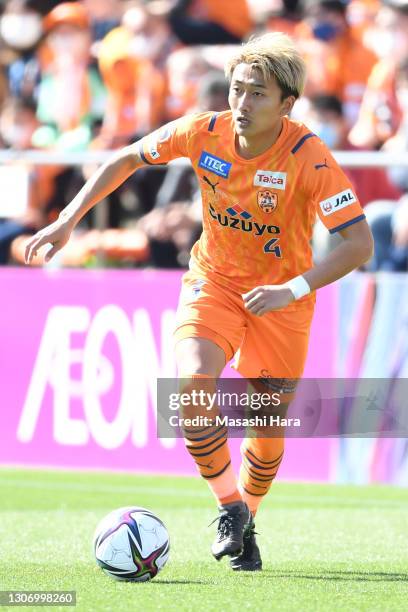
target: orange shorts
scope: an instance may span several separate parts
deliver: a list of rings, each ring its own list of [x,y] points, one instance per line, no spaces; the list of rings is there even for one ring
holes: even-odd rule
[[[234,368],[245,378],[301,378],[307,354],[310,330],[313,314],[314,306],[310,305],[294,311],[279,310],[270,312],[260,317],[252,314],[245,309],[241,295],[233,291],[205,279],[199,279],[189,271],[183,278],[183,284],[177,314],[177,325],[175,333],[176,342],[186,338],[201,337],[211,340],[224,350],[227,363],[235,355]]]

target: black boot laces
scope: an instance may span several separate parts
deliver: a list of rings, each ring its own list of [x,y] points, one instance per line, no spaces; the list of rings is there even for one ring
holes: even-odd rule
[[[219,540],[222,540],[227,538],[233,533],[234,521],[237,517],[228,513],[223,513],[215,518],[209,525],[210,526],[218,520],[217,533]]]

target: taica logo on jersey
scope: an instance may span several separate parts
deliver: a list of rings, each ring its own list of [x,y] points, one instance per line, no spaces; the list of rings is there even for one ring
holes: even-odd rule
[[[224,160],[206,152],[207,151],[202,151],[199,161],[199,167],[203,168],[220,176],[224,178],[228,178],[229,174],[232,164]]]
[[[285,190],[286,184],[287,173],[281,172],[277,172],[262,170],[257,170],[254,179],[254,186],[261,186],[266,187],[268,186],[275,189]]]
[[[332,214],[357,201],[356,197],[351,189],[348,189],[336,194],[329,198],[320,202],[320,206],[322,211],[325,216]]]

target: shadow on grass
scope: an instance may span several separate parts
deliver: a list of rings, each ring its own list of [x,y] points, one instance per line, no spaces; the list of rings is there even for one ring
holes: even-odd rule
[[[388,581],[393,582],[395,581],[408,582],[408,574],[403,573],[385,572],[367,572],[349,571],[335,570],[331,571],[325,570],[320,574],[302,573],[298,571],[287,571],[271,570],[266,569],[262,573],[278,578],[294,578],[310,580],[333,581],[347,581],[386,582]],[[248,573],[244,573],[241,575],[248,575]]]

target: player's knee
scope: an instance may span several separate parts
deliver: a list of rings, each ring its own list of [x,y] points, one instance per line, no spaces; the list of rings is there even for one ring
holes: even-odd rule
[[[215,400],[216,396],[216,379],[210,376],[192,373],[183,373],[178,380],[178,388],[180,396],[180,415],[186,418],[191,418],[198,415],[207,415],[212,412],[216,404]]]
[[[218,378],[222,371],[225,365],[225,353],[220,347],[213,342],[204,338],[186,338],[177,342],[176,347],[176,358],[178,371],[182,373],[188,372],[191,375],[199,375]]]

